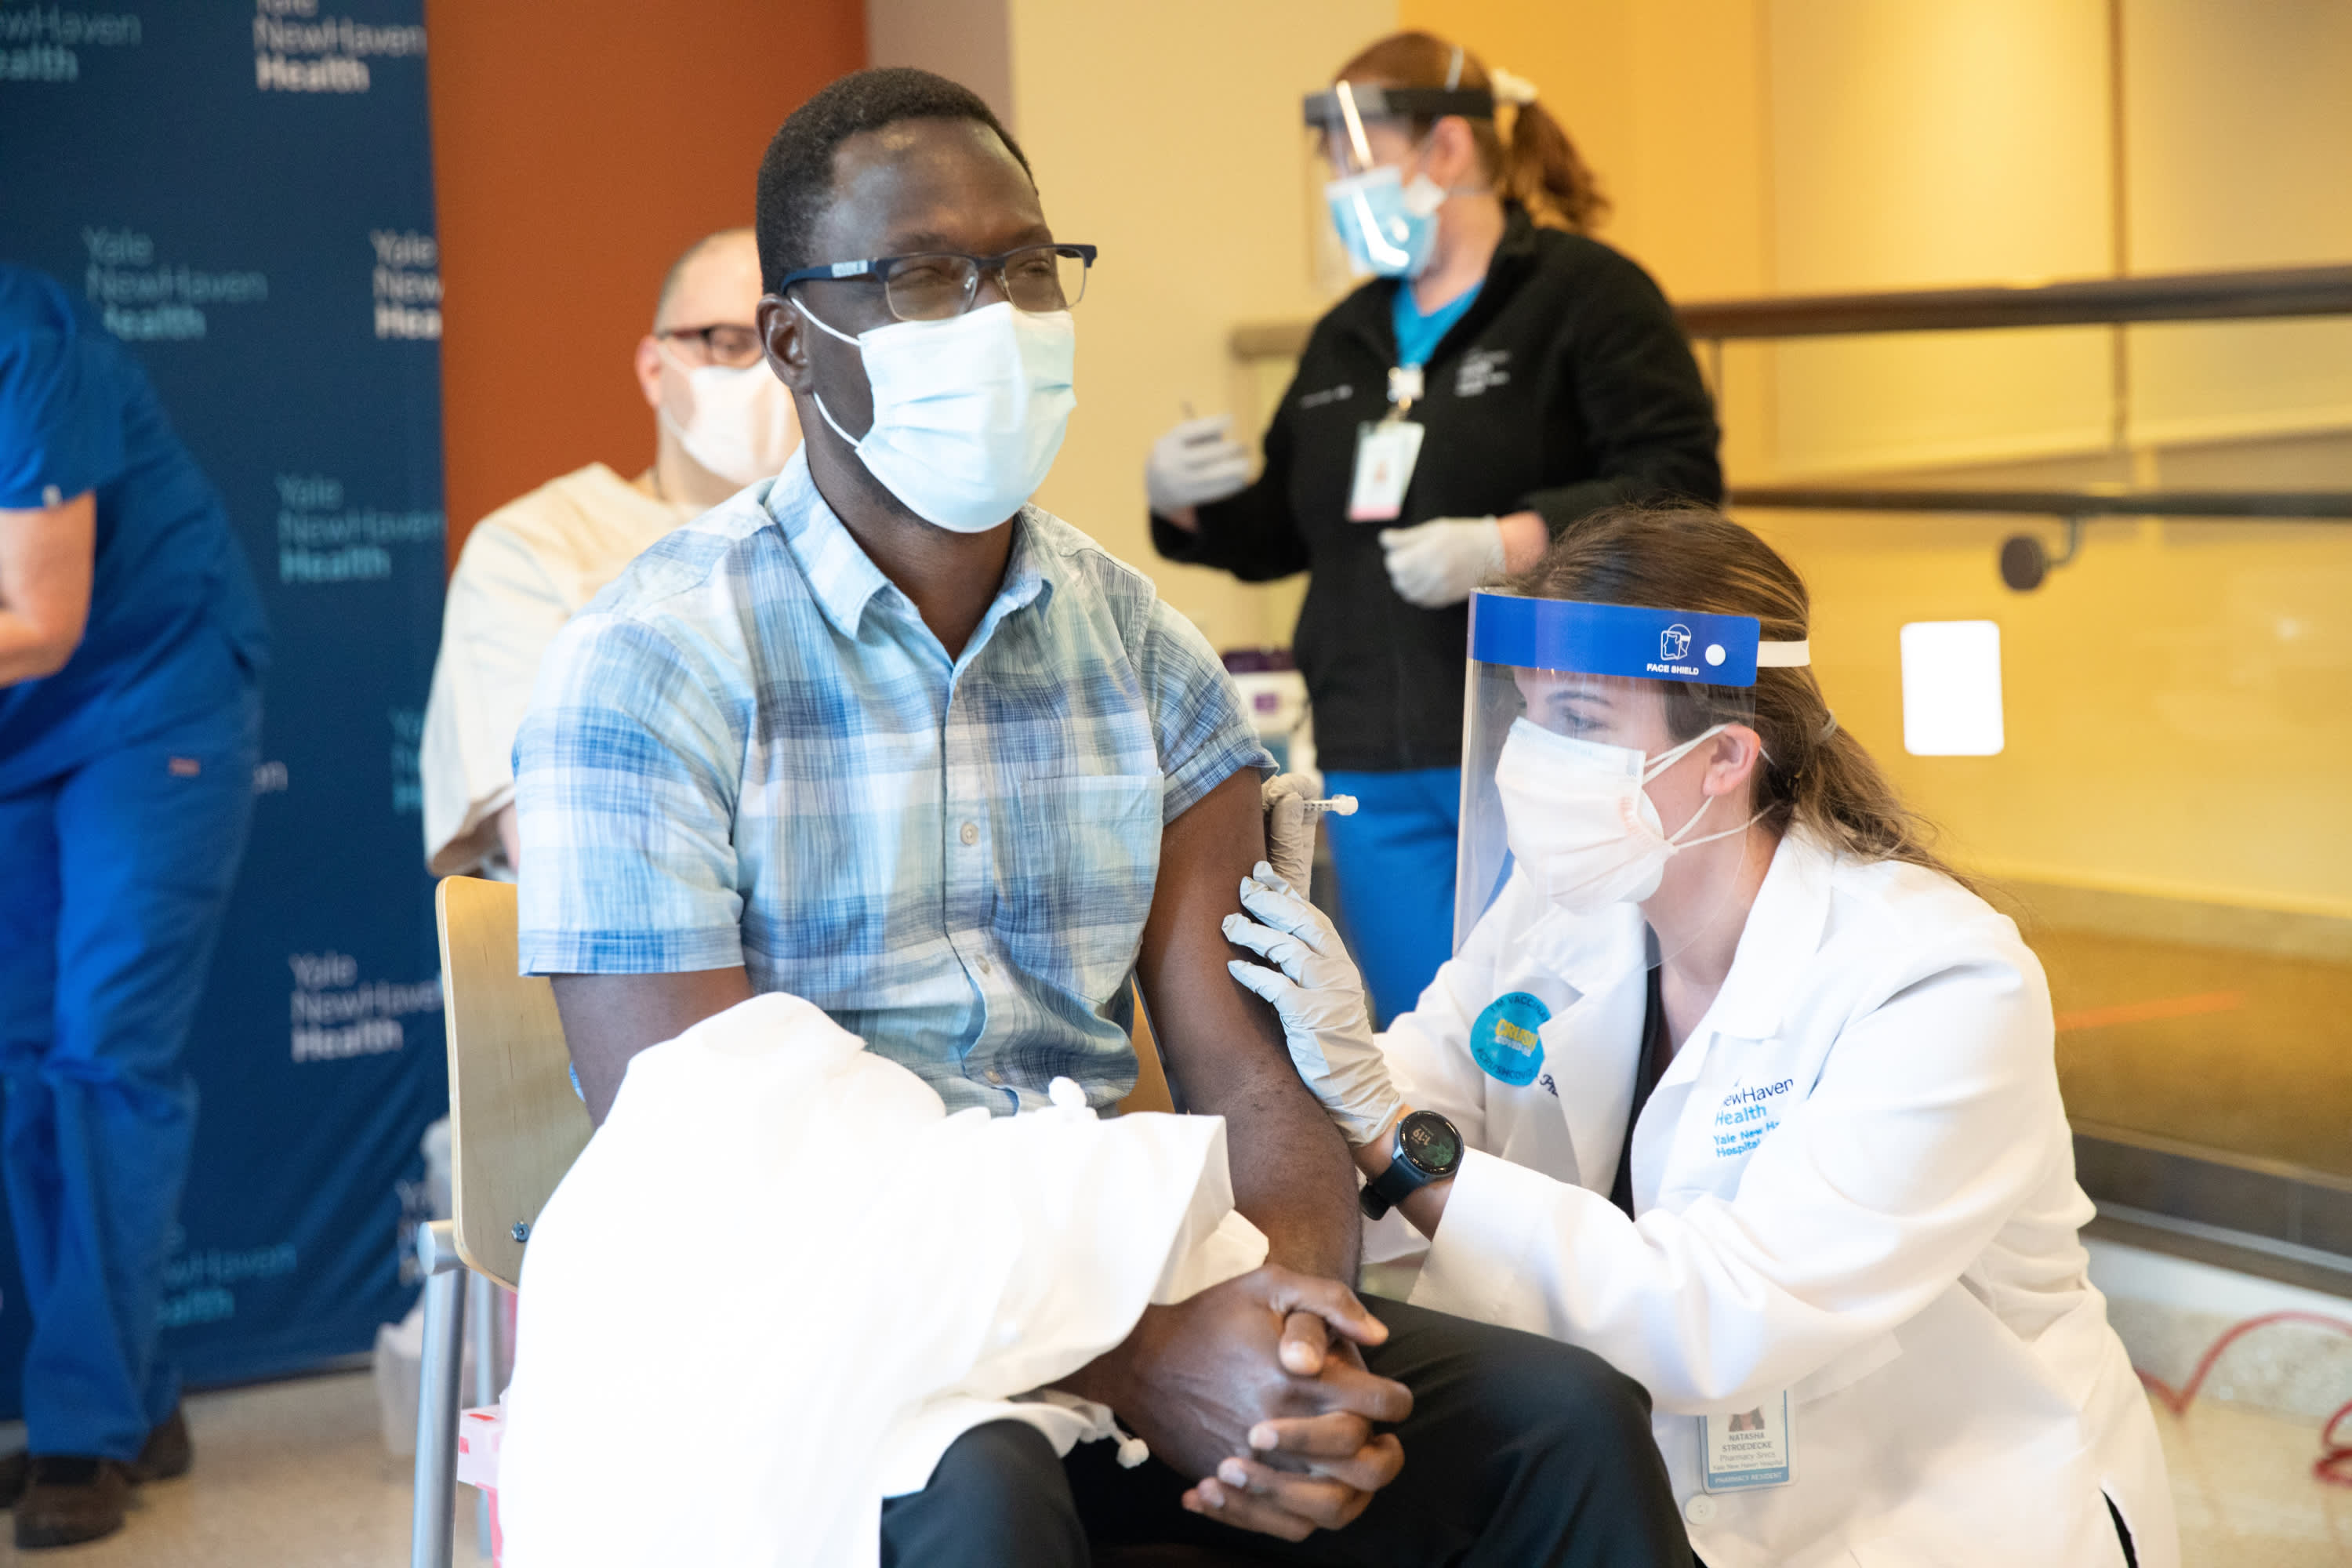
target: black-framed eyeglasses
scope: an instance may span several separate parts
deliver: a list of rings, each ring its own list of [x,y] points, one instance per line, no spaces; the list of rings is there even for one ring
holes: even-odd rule
[[[658,330],[655,336],[667,340],[692,340],[699,342],[707,359],[712,363],[739,368],[755,363],[761,355],[762,344],[756,328],[729,322],[701,327]]]
[[[1007,300],[1017,309],[1037,314],[1071,309],[1081,300],[1098,247],[1082,243],[1025,246],[992,258],[937,252],[847,261],[796,269],[781,279],[779,294],[803,281],[864,280],[881,283],[890,313],[900,321],[933,321],[956,317],[971,308],[983,277],[995,276]]]

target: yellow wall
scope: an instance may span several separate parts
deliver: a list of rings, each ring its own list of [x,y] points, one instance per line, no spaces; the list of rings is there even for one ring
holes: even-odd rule
[[[1619,203],[1607,237],[1645,263],[1678,299],[1939,285],[2352,259],[2352,7],[2291,1],[2124,0],[2122,181],[2117,182],[2105,0],[1404,0],[1402,15],[1538,81]],[[2126,521],[2094,525],[2081,558],[2032,595],[2003,589],[1993,566],[1999,540],[2021,529],[2058,537],[2043,520],[1804,515],[1746,512],[1813,586],[1815,658],[1838,711],[1976,867],[2014,879],[2352,919],[2352,834],[2341,823],[2352,759],[2352,527]],[[1726,355],[1727,457],[1733,481],[1940,470],[1946,481],[2352,487],[2352,322],[2134,328],[2122,346],[2128,402],[2116,405],[2116,337],[2105,328],[1731,347]],[[2003,626],[2008,744],[1996,758],[1912,758],[1902,753],[1896,629],[1906,620],[1990,617]]]
[[[1142,474],[1150,443],[1190,405],[1202,415],[1232,405],[1227,332],[1239,322],[1317,315],[1328,300],[1315,287],[1306,148],[1298,106],[1355,48],[1394,27],[1393,0],[1193,0],[1180,7],[1107,5],[1082,0],[1011,0],[1015,129],[1034,163],[1055,233],[1100,245],[1103,254],[1078,317],[1077,407],[1064,450],[1038,501],[1154,574],[1165,597],[1197,622],[1218,647],[1288,644],[1301,584],[1246,588],[1224,574],[1159,562],[1148,542]]]

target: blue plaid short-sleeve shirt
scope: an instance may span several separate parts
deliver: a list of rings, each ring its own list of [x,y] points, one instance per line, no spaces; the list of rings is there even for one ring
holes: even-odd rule
[[[1042,1103],[1051,1078],[1070,1076],[1098,1107],[1124,1096],[1135,1080],[1128,989],[1155,883],[1161,828],[1240,768],[1269,766],[1230,679],[1198,629],[1158,600],[1150,581],[1047,512],[1024,507],[1001,589],[961,657],[953,660],[824,502],[798,454],[778,479],[751,488],[656,543],[564,629],[546,657],[515,753],[523,851],[521,963],[525,973],[679,972],[745,964],[754,988],[801,994],[933,1085],[952,1110],[975,1104],[1003,1113]]]

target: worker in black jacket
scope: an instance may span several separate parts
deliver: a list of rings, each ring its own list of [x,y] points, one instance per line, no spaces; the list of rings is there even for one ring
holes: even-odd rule
[[[1318,756],[1329,791],[1359,796],[1359,815],[1328,818],[1342,911],[1381,1023],[1408,1009],[1452,949],[1467,595],[1484,579],[1530,565],[1551,538],[1610,503],[1682,497],[1715,503],[1722,493],[1714,406],[1668,302],[1637,264],[1582,233],[1605,205],[1566,136],[1536,101],[1533,86],[1423,32],[1375,43],[1344,68],[1334,89],[1307,99],[1308,124],[1324,133],[1333,218],[1359,266],[1378,275],[1318,321],[1264,441],[1264,467],[1255,482],[1223,416],[1186,421],[1160,440],[1147,471],[1155,547],[1169,559],[1223,568],[1252,583],[1311,571],[1293,650],[1309,689]],[[1507,143],[1496,127],[1498,104],[1511,115]]]

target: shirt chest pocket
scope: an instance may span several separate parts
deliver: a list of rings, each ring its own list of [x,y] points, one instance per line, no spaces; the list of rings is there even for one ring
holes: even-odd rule
[[[1114,998],[1131,974],[1156,882],[1161,835],[1164,773],[1080,774],[1021,780],[1010,799],[1011,830],[997,837],[998,882],[992,925],[1010,962],[1094,1012]]]

